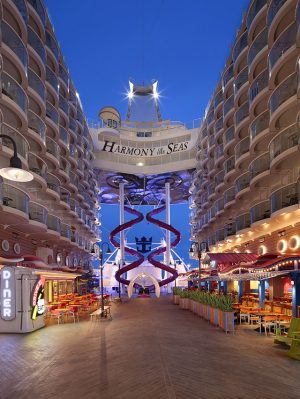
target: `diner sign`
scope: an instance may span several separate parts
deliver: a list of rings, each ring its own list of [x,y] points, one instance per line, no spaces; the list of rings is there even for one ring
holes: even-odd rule
[[[44,289],[44,287],[45,279],[46,278],[42,277],[35,283],[33,290],[32,297],[32,308],[33,306],[32,315],[32,319],[35,320],[38,315],[43,315],[45,311]]]
[[[9,321],[15,319],[16,315],[15,287],[15,275],[13,267],[5,267],[1,269],[0,279],[0,292],[1,314],[1,318],[6,321]]]
[[[113,153],[113,154],[130,156],[139,157],[154,157],[173,154],[174,153],[182,152],[191,149],[192,145],[191,141],[183,141],[176,143],[170,142],[169,144],[162,146],[154,146],[150,148],[147,148],[123,145],[116,142],[107,140],[103,141],[99,140],[100,148],[101,151]]]

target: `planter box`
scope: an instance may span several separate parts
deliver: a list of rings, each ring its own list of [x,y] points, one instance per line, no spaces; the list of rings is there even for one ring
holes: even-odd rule
[[[210,306],[210,324],[215,325],[213,326],[218,326],[219,324],[218,317],[219,313],[218,309],[214,308],[211,308]]]
[[[180,308],[184,310],[188,310],[189,308],[189,298],[180,298]]]
[[[194,300],[190,299],[189,300],[189,310],[193,312],[194,304]]]
[[[179,295],[173,295],[173,304],[178,305],[179,305],[179,299],[180,299]]]
[[[198,302],[194,301],[195,300],[190,300],[190,310],[195,314],[197,314],[198,310]]]
[[[205,320],[209,321],[210,319],[210,307],[206,305],[203,305],[203,316]]]
[[[234,312],[224,312],[220,310],[218,311],[219,313],[218,317],[219,319],[219,325],[226,333],[231,332],[234,334]]]

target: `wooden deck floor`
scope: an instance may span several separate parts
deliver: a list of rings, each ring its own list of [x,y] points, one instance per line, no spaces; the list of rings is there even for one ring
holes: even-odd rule
[[[300,363],[286,356],[286,350],[274,345],[272,337],[265,337],[247,328],[239,328],[235,336],[228,335],[208,324],[188,311],[183,311],[171,303],[170,298],[164,297],[159,300],[140,298],[113,307],[113,321],[95,322],[84,321],[78,324],[53,325],[27,335],[0,335],[0,399],[46,399],[50,398],[121,399],[167,399],[171,398],[184,399],[220,398],[225,399],[293,399],[300,398]]]

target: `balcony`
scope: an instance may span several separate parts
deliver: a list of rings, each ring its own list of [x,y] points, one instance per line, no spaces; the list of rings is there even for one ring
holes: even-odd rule
[[[235,114],[235,125],[237,126],[244,120],[249,116],[249,103],[247,102],[245,102]]]
[[[19,83],[10,76],[10,75],[3,71],[2,74],[1,78],[2,90],[2,94],[6,95],[8,97],[13,101],[21,108],[24,113],[27,113],[28,101],[27,96],[25,92]]]
[[[271,214],[272,214],[284,208],[295,205],[298,205],[299,201],[299,184],[295,183],[294,183],[287,186],[278,190],[271,194]]]
[[[211,236],[209,237],[208,238],[208,243],[209,247],[212,246],[213,246],[217,243],[216,242],[215,236]]]
[[[224,104],[223,109],[223,118],[225,118],[227,114],[228,114],[230,110],[234,110],[234,95],[231,95],[226,101]]]
[[[269,73],[267,69],[266,69],[257,76],[251,85],[249,89],[249,103],[251,104],[258,94],[266,88],[268,87],[269,79]]]
[[[218,199],[215,203],[216,209],[216,214],[223,212],[224,208],[224,198],[222,198]]]
[[[71,240],[71,227],[69,225],[62,223],[61,224],[61,236],[68,239],[69,240]]]
[[[269,201],[265,201],[258,204],[257,204],[250,209],[250,214],[251,224],[270,218],[270,213],[271,215],[270,208],[270,203]]]
[[[217,242],[224,241],[225,237],[224,233],[224,229],[220,229],[216,231],[215,236],[215,241]]]
[[[78,188],[79,180],[77,175],[75,175],[75,173],[71,171],[70,174],[70,183],[76,187],[77,188]]]
[[[247,47],[248,43],[248,33],[246,30],[239,38],[234,47],[233,54],[233,60],[235,64],[239,56],[246,47]]]
[[[49,83],[56,93],[57,94],[58,94],[58,90],[59,86],[58,80],[56,75],[52,70],[52,69],[47,66],[46,67],[46,81]]]
[[[59,98],[59,108],[63,110],[66,115],[68,116],[69,112],[69,105],[66,99],[60,95]]]
[[[72,198],[70,198],[70,207],[71,211],[72,211],[77,214],[77,211],[79,207],[80,209],[78,202]]]
[[[210,125],[214,120],[214,110],[213,110],[207,115],[206,122],[207,120],[207,125]]]
[[[268,36],[268,30],[266,27],[255,39],[249,49],[248,56],[248,68],[250,69],[252,65],[252,64],[259,53],[267,46]]]
[[[249,31],[252,24],[252,23],[256,16],[259,12],[264,6],[266,3],[267,5],[267,0],[255,0],[252,4],[249,10],[247,18],[247,28]]]
[[[252,162],[249,167],[250,174],[250,178],[251,180],[253,179],[264,172],[269,171],[270,163],[270,157],[269,152],[267,152],[261,155]]]
[[[224,147],[229,143],[234,140],[235,136],[234,138],[234,126],[232,126],[228,129],[227,129],[224,135]]]
[[[46,152],[50,154],[58,160],[59,158],[59,152],[60,154],[59,148],[57,144],[52,138],[48,137],[46,137]]]
[[[28,22],[28,12],[27,7],[25,1],[26,0],[12,0],[12,1],[15,5],[22,17],[25,23],[26,26]]]
[[[30,45],[40,58],[44,65],[45,63],[46,65],[46,51],[44,47],[44,45],[42,41],[32,28],[29,25],[28,28],[28,44]]]
[[[270,98],[269,104],[270,106],[270,112],[271,114],[275,112],[279,106],[292,97],[297,94],[297,73],[293,73],[286,78],[273,92]]]
[[[298,123],[295,124],[287,128],[281,132],[271,141],[270,146],[270,157],[271,161],[286,151],[294,147],[298,148],[299,141],[300,137],[300,128]]]
[[[0,200],[3,205],[12,208],[16,209],[28,215],[29,211],[29,196],[25,193],[17,188],[5,183],[3,183],[1,188],[0,191]]]
[[[72,117],[69,117],[69,129],[71,130],[77,135],[78,128],[77,123]]]
[[[211,195],[215,194],[215,184],[214,182],[210,184],[209,184],[207,189],[208,197],[213,196]]]
[[[78,244],[78,233],[72,230],[71,231],[71,242]]]
[[[71,90],[69,92],[69,103],[71,103],[76,109],[77,105],[77,98],[75,93]]]
[[[29,206],[29,219],[33,221],[41,223],[45,225],[47,225],[48,213],[47,209],[43,206],[37,203],[30,201]]]
[[[32,70],[29,67],[28,70],[28,81],[29,87],[33,89],[40,97],[41,98],[43,103],[45,103],[46,99],[46,92],[45,87],[42,81],[38,75]]]
[[[43,25],[44,27],[46,24],[46,15],[44,7],[43,8],[43,3],[39,0],[28,0],[28,2],[34,9],[40,18]]]
[[[52,35],[47,29],[46,32],[46,44],[49,49],[50,49],[54,56],[57,61],[58,61],[59,57],[59,50],[58,45],[56,41]]]
[[[27,50],[23,42],[14,30],[3,20],[1,22],[2,39],[4,44],[5,44],[13,51],[24,67],[26,70],[28,63],[28,57]]]
[[[246,66],[237,76],[234,83],[234,95],[236,96],[241,88],[248,82],[248,69]],[[225,105],[224,106],[225,108]]]
[[[234,150],[235,154],[235,162],[237,162],[237,160],[245,154],[249,152],[250,140],[250,138],[248,137],[243,138],[245,139],[240,140],[238,144],[236,145]]]
[[[28,160],[29,170],[39,176],[46,180],[47,172],[47,165],[42,158],[41,158],[37,155],[33,153],[29,152],[28,156]]]
[[[288,0],[272,0],[268,10],[267,19],[267,23],[269,27],[272,23],[275,17],[281,8],[287,1]]]
[[[251,224],[250,215],[250,213],[247,213],[240,215],[237,217],[235,222],[236,232],[246,229],[250,228]]]
[[[232,156],[230,158],[225,161],[224,166],[225,171],[225,175],[234,170],[235,168],[235,158],[236,157]]]
[[[216,208],[214,204],[209,210],[208,213],[208,217],[209,221],[210,221],[215,218],[216,214]]]
[[[56,109],[51,103],[47,101],[46,104],[46,116],[56,125],[58,125],[59,117],[58,111]]]
[[[269,110],[267,110],[261,114],[251,123],[250,128],[250,142],[251,142],[260,134],[264,131],[269,128],[270,117]]]
[[[77,120],[83,127],[84,123],[84,116],[81,110],[78,108],[77,111]]]
[[[218,134],[219,131],[223,129],[223,117],[222,117],[218,119],[215,124],[215,134]]]
[[[71,203],[71,197],[70,192],[62,187],[61,186],[60,195],[60,200],[71,207],[70,205]]]
[[[59,128],[59,138],[64,144],[68,149],[69,147],[70,137],[68,131],[61,126]]]
[[[64,67],[60,64],[59,65],[59,75],[60,79],[64,82],[67,88],[69,87],[69,77],[67,72]]]
[[[70,170],[70,164],[64,157],[60,156],[59,162],[59,166],[60,170],[64,172],[65,174],[69,176]]]
[[[46,176],[46,180],[48,189],[52,190],[53,191],[60,195],[60,188],[61,184],[58,178],[55,176],[49,173],[47,173]]]
[[[223,157],[224,153],[224,148],[223,144],[219,144],[216,148],[215,152],[215,156],[216,162],[219,158]]]
[[[224,182],[224,178],[225,172],[226,171],[222,170],[215,176],[214,180],[216,187]]]
[[[235,182],[235,190],[236,194],[237,194],[242,191],[248,188],[250,183],[250,173],[248,172],[246,172],[238,178]]]
[[[41,139],[45,145],[46,139],[46,126],[42,119],[36,114],[30,110],[28,110],[28,128],[35,132]]]
[[[73,159],[73,160],[77,161],[78,157],[78,151],[75,145],[74,144],[70,144],[69,148],[70,154]]]
[[[224,194],[224,207],[225,207],[231,203],[231,202],[235,200],[235,188],[233,185],[232,187],[225,191]]]
[[[221,90],[216,94],[214,102],[214,108],[216,109],[218,106],[223,100],[223,90]]]
[[[224,89],[233,77],[234,75],[233,65],[231,64],[226,71],[223,76],[223,89]]]
[[[59,218],[53,215],[49,214],[48,215],[47,226],[49,230],[55,231],[56,232],[60,234],[61,234],[61,222]]]
[[[235,223],[231,222],[230,222],[224,225],[224,239],[226,239],[228,237],[232,236],[236,234],[236,227]]]
[[[2,125],[2,131],[1,133],[9,136],[16,142],[17,150],[18,154],[24,158],[26,160],[28,159],[29,145],[27,141],[19,131],[8,125],[4,123]],[[2,145],[9,148],[13,151],[12,141],[4,139],[3,137],[0,141],[1,142],[2,140]]]
[[[208,128],[204,128],[202,131],[201,136],[202,134],[202,140],[206,137],[207,137],[208,134],[207,129]]]
[[[271,74],[271,72],[278,61],[292,46],[296,44],[296,38],[298,29],[298,25],[296,21],[293,23],[287,28],[281,34],[277,39],[273,45],[269,53],[269,71]]]

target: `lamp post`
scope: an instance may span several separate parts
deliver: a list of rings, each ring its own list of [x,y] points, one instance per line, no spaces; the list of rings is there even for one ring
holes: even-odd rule
[[[110,249],[109,244],[106,242],[102,242],[100,246],[100,251],[99,255],[100,263],[100,283],[101,301],[101,317],[103,317],[104,306],[103,287],[103,270],[104,266],[103,263],[104,247],[107,246],[107,248],[105,254],[110,254],[112,253]]]
[[[9,136],[5,134],[0,134],[0,138],[6,139],[7,140],[11,142],[13,147],[13,155],[10,159],[10,165],[9,167],[1,168],[0,171],[0,176],[11,181],[22,182],[28,182],[32,180],[33,180],[33,175],[29,172],[25,170],[22,169],[22,164],[20,159],[18,156],[16,142]]]
[[[181,260],[178,260],[178,264],[175,259],[173,264],[171,260],[170,262],[170,266],[174,266],[175,271],[177,272],[177,264],[181,265],[179,264],[181,264]],[[174,283],[175,289],[177,286],[177,278],[175,278]]]
[[[199,273],[198,279],[199,281],[198,286],[198,290],[200,293],[201,289],[201,260],[202,252],[209,252],[209,247],[207,242],[205,241],[201,241],[203,242],[193,242],[189,250],[190,255],[191,254],[194,254],[196,251],[198,258],[198,275]]]

